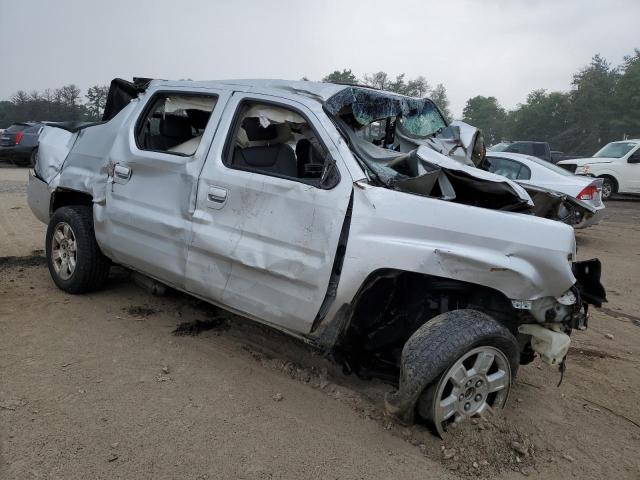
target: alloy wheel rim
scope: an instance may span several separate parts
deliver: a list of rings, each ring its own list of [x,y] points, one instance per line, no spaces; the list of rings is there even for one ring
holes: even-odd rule
[[[604,182],[602,186],[602,196],[605,198],[609,198],[612,192],[612,188],[610,184],[608,182]]]
[[[482,346],[473,349],[465,354],[448,369],[442,377],[437,387],[433,410],[433,418],[438,434],[443,435],[452,424],[461,422],[474,416],[482,415],[487,409],[502,408],[506,402],[511,384],[511,371],[509,362],[504,353],[494,347]]]
[[[75,270],[77,262],[77,245],[75,235],[70,225],[65,222],[60,222],[55,227],[51,242],[52,262],[54,270],[59,277],[64,280],[68,280],[73,274]]]

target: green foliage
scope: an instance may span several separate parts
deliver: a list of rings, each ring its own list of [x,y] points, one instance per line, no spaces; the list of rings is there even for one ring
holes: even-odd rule
[[[490,145],[498,142],[504,135],[505,124],[507,116],[505,109],[501,107],[495,97],[476,96],[468,100],[463,112],[463,121],[468,123],[480,129],[483,133],[485,141]]]
[[[92,121],[97,121],[101,119],[106,103],[107,96],[109,88],[108,86],[100,86],[96,85],[89,88],[86,95],[87,101],[86,107],[89,115]]]
[[[449,121],[453,118],[449,109],[449,101],[446,93],[446,89],[442,83],[438,83],[430,92],[429,96],[434,103],[438,106],[445,117],[446,120]]]
[[[33,121],[95,121],[101,118],[105,103],[108,87],[104,86],[94,86],[89,89],[86,96],[88,103],[83,103],[80,89],[73,83],[54,90],[46,89],[41,92],[33,91],[28,93],[22,90],[17,91],[11,96],[10,101],[0,101],[0,128],[5,128],[16,122]]]
[[[351,69],[343,69],[342,71],[336,70],[323,78],[322,81],[329,83],[340,83],[353,84],[357,83],[357,77],[352,73]],[[308,80],[305,76],[303,80]]]
[[[609,141],[640,137],[640,50],[636,49],[633,55],[627,56],[619,67],[612,67],[601,55],[595,55],[590,63],[573,76],[572,87],[569,92],[547,92],[541,89],[535,90],[528,95],[526,101],[508,113],[496,102],[490,102],[484,97],[476,97],[469,99],[463,113],[464,121],[482,129],[489,145],[504,140],[548,141],[553,149],[572,154],[590,156]]]

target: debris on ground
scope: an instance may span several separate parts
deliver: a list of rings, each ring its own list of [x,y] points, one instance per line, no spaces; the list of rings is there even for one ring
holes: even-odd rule
[[[221,316],[205,320],[197,320],[190,322],[184,322],[179,324],[172,333],[177,336],[196,336],[205,331],[209,331],[220,332],[228,329],[229,325],[228,320]]]
[[[121,309],[129,315],[135,317],[141,318],[145,318],[160,312],[156,309],[145,305],[140,305],[138,306],[133,306],[126,308]]]

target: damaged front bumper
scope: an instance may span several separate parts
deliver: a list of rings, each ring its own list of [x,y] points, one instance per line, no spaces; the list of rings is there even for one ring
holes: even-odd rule
[[[573,329],[586,330],[588,323],[588,308],[590,304],[599,307],[606,301],[606,292],[600,281],[601,273],[601,262],[597,259],[572,263],[572,270],[577,282],[572,288],[557,298],[546,297],[529,302],[512,301],[513,307],[522,310],[527,310],[538,323],[526,323],[518,326],[518,333],[525,338],[525,344],[541,357],[544,362],[553,365],[563,364],[570,345],[570,334]]]

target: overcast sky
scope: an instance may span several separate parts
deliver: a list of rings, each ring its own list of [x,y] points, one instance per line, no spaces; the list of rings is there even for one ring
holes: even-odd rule
[[[393,75],[405,72],[408,77],[425,76],[432,85],[441,82],[446,86],[454,115],[459,116],[467,99],[475,95],[496,96],[505,107],[512,108],[533,89],[568,90],[572,74],[598,52],[615,65],[640,45],[640,0],[591,1],[587,0],[442,0],[438,1],[412,0],[359,1],[247,0],[224,1],[126,0],[93,1],[81,0],[0,0],[0,100],[19,89],[34,90],[74,83],[84,89],[93,84],[107,84],[114,77],[142,76],[172,79],[276,78],[299,79],[304,76],[317,81],[334,69],[351,68],[357,76],[381,70]]]

